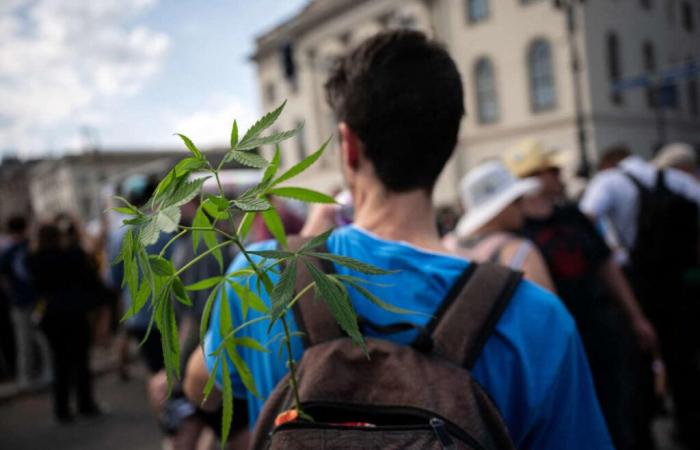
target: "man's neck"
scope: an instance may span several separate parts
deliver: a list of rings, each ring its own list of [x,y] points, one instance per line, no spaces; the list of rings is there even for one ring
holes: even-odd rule
[[[417,190],[401,193],[391,193],[381,189],[357,189],[354,193],[355,225],[366,230],[379,237],[387,240],[407,242],[417,247],[433,251],[449,252],[441,243],[436,224],[436,216],[430,196],[426,191]]]

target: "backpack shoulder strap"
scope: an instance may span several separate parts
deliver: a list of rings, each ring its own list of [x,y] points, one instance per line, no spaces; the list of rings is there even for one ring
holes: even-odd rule
[[[632,182],[635,186],[641,193],[645,193],[649,192],[649,188],[648,188],[636,177],[630,173],[622,169],[621,173]]]
[[[446,359],[462,367],[470,369],[480,354],[488,338],[492,333],[502,314],[508,305],[522,277],[522,273],[492,263],[482,263],[475,267],[472,275],[454,299],[447,298],[434,321],[428,326],[432,334],[433,354]]]
[[[314,290],[308,290],[294,305],[292,309],[298,329],[303,333],[302,340],[305,348],[340,337],[345,336],[332,314],[328,306],[323,300],[314,299]],[[298,264],[296,277],[295,292],[300,292],[314,280],[304,264]],[[318,258],[305,257],[308,262],[324,273],[329,274],[334,273],[332,262]],[[289,251],[297,251],[305,244],[309,242],[311,238],[299,236],[289,236],[288,241]],[[319,252],[327,252],[326,248],[323,246],[315,249]]]

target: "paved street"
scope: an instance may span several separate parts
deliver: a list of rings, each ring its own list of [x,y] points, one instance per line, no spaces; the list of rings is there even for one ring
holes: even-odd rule
[[[154,419],[150,414],[143,379],[137,375],[128,383],[121,383],[114,374],[108,374],[96,379],[96,394],[100,402],[108,406],[110,412],[105,417],[91,421],[79,420],[70,425],[60,426],[53,422],[49,392],[25,396],[0,404],[0,450],[35,450],[40,449],[63,450],[157,450],[161,448],[160,435]]]
[[[59,426],[52,420],[50,396],[48,391],[24,396],[17,399],[0,403],[0,450],[35,450],[39,449],[66,450],[158,450],[162,448],[160,435],[147,403],[143,374],[137,373],[128,384],[121,382],[113,372],[96,378],[96,393],[100,402],[109,406],[109,414],[97,420],[89,421],[80,421],[68,426]],[[686,450],[673,444],[670,438],[670,424],[668,418],[662,418],[654,425],[659,442],[659,450]]]

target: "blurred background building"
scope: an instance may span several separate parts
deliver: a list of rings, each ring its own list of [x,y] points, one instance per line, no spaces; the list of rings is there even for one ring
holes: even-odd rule
[[[335,120],[325,103],[323,84],[335,59],[353,45],[380,30],[391,28],[414,28],[432,35],[444,44],[456,60],[464,80],[467,112],[461,130],[458,150],[436,188],[436,200],[442,204],[456,202],[458,179],[468,168],[483,160],[497,155],[522,138],[536,133],[550,148],[559,150],[568,176],[589,172],[601,149],[622,142],[647,157],[661,144],[675,139],[695,143],[700,142],[700,97],[697,86],[700,75],[700,2],[693,0],[618,0],[614,1],[542,0],[313,0],[299,13],[258,37],[253,60],[256,64],[263,109],[270,110],[286,99],[285,113],[276,126],[290,129],[305,121],[305,128],[299,140],[286,143],[284,167],[304,158],[306,150],[316,148],[335,132]],[[331,190],[339,186],[336,149],[332,147],[307,183],[319,189]]]
[[[118,185],[131,174],[161,175],[176,162],[189,154],[186,150],[162,150],[112,149],[110,150],[93,150],[78,154],[70,154],[54,159],[47,159],[31,161],[3,160],[0,166],[0,193],[2,200],[0,204],[0,223],[4,223],[11,215],[18,214],[40,218],[62,212],[69,212],[86,221],[97,218],[105,210],[107,198],[119,194]],[[219,161],[225,153],[225,149],[213,149],[206,152],[211,161]]]

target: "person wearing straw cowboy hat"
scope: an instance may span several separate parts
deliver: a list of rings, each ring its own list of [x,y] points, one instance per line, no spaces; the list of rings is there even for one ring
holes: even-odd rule
[[[467,173],[461,183],[461,199],[466,212],[457,225],[455,232],[445,236],[444,243],[450,250],[470,260],[496,262],[524,272],[525,277],[554,293],[554,286],[543,259],[536,247],[529,241],[514,234],[522,227],[524,218],[520,206],[520,199],[538,192],[541,187],[540,181],[533,179],[517,180],[500,161],[493,160],[482,163]]]
[[[523,235],[532,240],[541,251],[560,297],[577,322],[590,363],[598,396],[616,448],[629,448],[630,443],[639,438],[631,428],[632,415],[626,408],[626,397],[629,387],[621,365],[629,350],[620,337],[627,327],[623,320],[629,322],[639,345],[645,352],[658,355],[658,341],[655,330],[643,312],[627,280],[614,260],[611,250],[592,222],[579,210],[577,205],[566,200],[555,153],[548,150],[540,140],[530,138],[519,142],[503,154],[504,164],[520,179],[537,178],[543,186],[538,194],[523,199],[522,204],[525,220]],[[620,317],[618,311],[623,311],[626,317]]]

